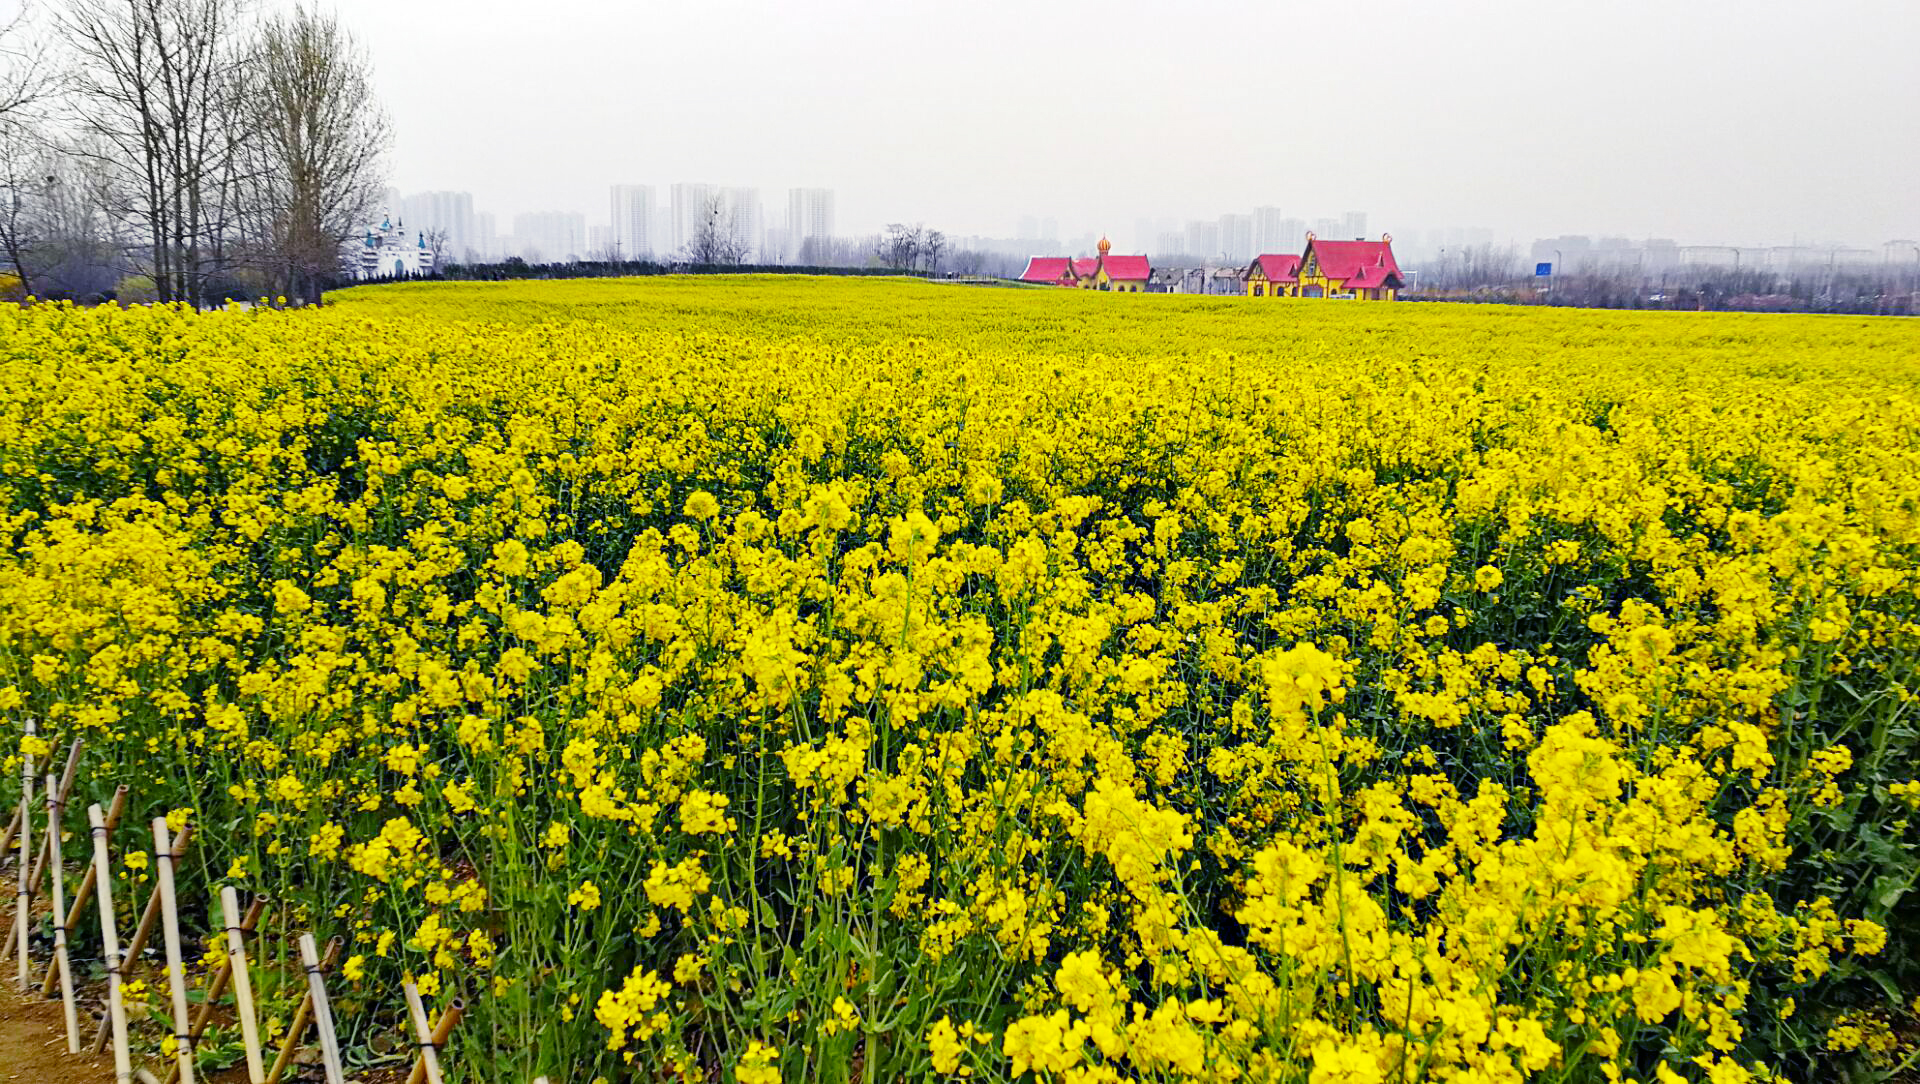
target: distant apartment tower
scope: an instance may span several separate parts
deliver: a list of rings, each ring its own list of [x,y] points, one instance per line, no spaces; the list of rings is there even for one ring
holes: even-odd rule
[[[393,208],[408,231],[418,234],[428,234],[436,243],[442,260],[467,261],[479,255],[476,225],[471,194],[467,192],[445,191],[429,191],[406,196]]]
[[[703,183],[682,182],[673,185],[671,191],[672,252],[676,255],[684,255],[690,243],[696,238],[710,211],[718,211],[723,227],[742,248],[748,261],[760,258],[764,244],[765,227],[758,189],[719,186]]]
[[[681,255],[697,235],[706,216],[708,204],[718,191],[713,184],[682,182],[673,185],[670,192],[671,234],[669,240],[673,254]]]
[[[1349,211],[1344,214],[1342,221],[1342,228],[1338,239],[1345,240],[1358,240],[1365,239],[1367,235],[1367,213],[1362,211]]]
[[[1208,261],[1217,259],[1221,256],[1220,231],[1217,222],[1189,221],[1186,227],[1185,255]]]
[[[532,263],[562,263],[575,261],[588,256],[585,217],[582,213],[550,211],[516,215],[514,219],[514,236],[522,257]]]
[[[1252,246],[1254,254],[1285,254],[1294,252],[1300,238],[1283,232],[1288,221],[1277,207],[1255,207],[1252,217]]]
[[[647,260],[653,255],[652,232],[654,193],[651,185],[621,184],[610,188],[611,234],[610,244],[616,258],[622,260]]]
[[[835,206],[834,191],[824,188],[797,188],[788,190],[788,199],[785,249],[798,262],[805,264],[823,264],[835,230]]]
[[[766,226],[760,192],[757,188],[729,188],[724,191],[726,208],[734,240],[742,249],[744,259],[748,262],[757,262],[765,258]]]
[[[490,212],[476,212],[474,216],[475,232],[472,244],[474,259],[482,261],[489,261],[499,258],[500,252],[496,216]]]
[[[1218,223],[1220,238],[1220,252],[1229,263],[1244,264],[1255,255],[1253,243],[1253,215],[1229,213],[1220,216]]]

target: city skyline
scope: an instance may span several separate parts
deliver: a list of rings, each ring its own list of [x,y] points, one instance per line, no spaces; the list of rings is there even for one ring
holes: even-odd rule
[[[788,188],[770,197],[751,187],[676,181],[662,199],[651,184],[609,184],[607,221],[599,222],[582,212],[548,210],[514,214],[511,233],[496,232],[496,213],[476,208],[470,191],[435,190],[405,194],[389,187],[381,210],[433,235],[453,260],[483,260],[517,256],[531,260],[678,259],[713,196],[743,247],[743,263],[802,264],[826,251],[818,242],[873,237],[836,230],[837,196],[832,188]],[[1874,243],[1797,238],[1785,244],[1702,242],[1683,243],[1666,237],[1629,238],[1597,232],[1503,239],[1488,226],[1407,226],[1390,231],[1403,258],[1418,262],[1443,258],[1448,250],[1492,247],[1569,272],[1605,267],[1669,268],[1690,265],[1727,265],[1777,269],[1831,263],[1855,266],[1867,263],[1920,261],[1920,243],[1897,239]],[[948,233],[951,246],[1002,256],[1090,253],[1100,237],[1115,241],[1119,249],[1225,265],[1244,263],[1260,255],[1297,252],[1308,232],[1324,238],[1374,238],[1367,210],[1309,217],[1265,205],[1182,222],[1167,216],[1135,219],[1132,232],[1096,229],[1063,235],[1057,218],[1025,214],[999,234]]]
[[[463,189],[504,218],[539,209],[605,214],[607,185],[708,178],[774,195],[799,185],[834,189],[841,233],[867,235],[894,221],[923,222],[952,234],[1002,235],[1023,215],[1056,219],[1061,236],[1122,231],[1140,217],[1194,221],[1271,205],[1311,219],[1313,208],[1367,207],[1376,226],[1480,224],[1517,243],[1571,231],[1702,244],[1789,244],[1815,237],[1868,246],[1920,233],[1908,178],[1920,171],[1920,110],[1837,108],[1837,103],[1911,101],[1920,96],[1920,70],[1900,49],[1920,26],[1920,8],[1860,0],[1819,7],[1755,0],[1730,19],[1717,5],[1670,5],[1638,0],[1602,7],[1476,0],[1465,10],[1393,0],[1358,11],[1225,2],[1200,19],[1174,20],[1150,3],[913,9],[881,17],[839,0],[798,8],[750,1],[643,8],[564,0],[534,10],[487,1],[414,0],[406,5],[340,0],[341,17],[364,35],[397,133],[390,182],[406,191]],[[1365,86],[1363,107],[1278,106],[1266,95],[1193,91],[1239,85],[1248,41],[1286,41],[1284,66],[1302,86]],[[1035,79],[1089,64],[1143,73],[1087,96],[1038,91]],[[613,83],[634,40],[647,40],[647,108],[617,109]],[[462,81],[418,60],[422,40],[460,64],[514,72],[513,79]],[[727,41],[725,76],[685,42]],[[950,59],[926,71],[927,42],[939,40]],[[788,76],[800,56],[819,77]],[[1090,185],[1082,171],[1120,161]],[[576,39],[564,29],[591,23],[598,32]]]

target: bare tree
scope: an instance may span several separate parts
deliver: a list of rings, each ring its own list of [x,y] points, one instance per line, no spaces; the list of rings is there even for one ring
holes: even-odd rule
[[[747,253],[746,246],[738,234],[734,215],[723,196],[716,193],[706,198],[700,224],[684,247],[682,256],[692,263],[705,266],[737,266],[743,262]]]
[[[319,305],[327,281],[340,272],[345,245],[368,222],[381,192],[382,168],[391,140],[389,122],[375,95],[371,62],[366,53],[334,15],[298,6],[265,21],[246,70],[246,124],[251,137],[244,150],[243,205],[248,230],[282,293]]]
[[[937,275],[941,258],[947,251],[947,242],[943,232],[938,230],[923,230],[919,247],[919,255],[927,275],[931,277]]]
[[[43,99],[52,88],[53,82],[41,42],[30,35],[28,23],[29,5],[23,2],[12,18],[0,22],[0,123],[19,120],[19,115]]]
[[[923,244],[923,226],[892,223],[887,225],[876,246],[876,256],[883,266],[902,271],[913,271],[917,265]]]
[[[39,230],[38,213],[44,198],[44,187],[51,182],[37,134],[13,118],[0,115],[0,257],[18,280],[18,290],[25,295],[34,295],[36,286],[30,255],[37,245]]]
[[[240,143],[245,131],[240,119],[241,67],[245,58],[237,46],[243,0],[69,0],[55,23],[73,53],[72,95],[77,125],[101,151],[98,167],[111,173],[124,203],[123,212],[143,233],[144,258],[138,268],[150,275],[160,300],[205,302],[211,277],[222,269],[231,232]]]

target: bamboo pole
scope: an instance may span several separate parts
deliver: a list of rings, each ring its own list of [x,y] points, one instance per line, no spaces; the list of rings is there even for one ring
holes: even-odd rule
[[[215,971],[209,983],[205,997],[195,1015],[188,1037],[191,1044],[197,1045],[210,1021],[218,1000],[234,973],[232,968],[233,958],[230,953],[228,957]],[[233,942],[235,934],[239,935],[244,947],[244,934],[253,932],[266,903],[264,895],[254,899],[245,916],[235,926],[235,917],[238,913],[237,901],[232,913],[227,918],[229,947]],[[172,1084],[177,1078],[177,1067],[173,1067],[164,1079],[164,1084]],[[232,887],[222,887],[223,906],[228,894],[233,892]]]
[[[290,1063],[300,1036],[304,1031],[310,1017],[312,1008],[312,994],[310,988],[302,999],[294,1015],[275,1062],[267,1076],[267,1084],[275,1084]],[[343,945],[342,941],[336,938],[330,941],[328,950],[320,965],[323,972],[331,969],[337,960]]]
[[[70,796],[85,739],[75,738],[71,746],[68,759],[65,765],[58,788],[58,802],[63,808]],[[51,851],[51,842],[44,839],[37,853],[32,879],[36,892],[41,881],[41,875],[47,865]],[[50,772],[47,780],[51,783]]]
[[[250,1084],[264,1084],[265,1073],[246,958],[245,934],[254,928],[265,903],[265,897],[256,895],[246,918],[236,926],[235,919],[239,909],[235,890],[230,886],[223,886],[221,894],[223,913],[227,924],[228,950],[235,995],[236,1012],[240,1021]]]
[[[409,979],[403,981],[403,992],[414,1027],[419,1047],[419,1059],[424,1067],[426,1084],[441,1084],[441,1073],[431,1027],[422,1001],[414,983]]]
[[[310,932],[300,935],[299,944],[302,963],[308,977],[314,1021],[320,1042],[323,1064],[328,1084],[345,1084],[339,1048],[314,938]]]
[[[128,1084],[132,1076],[122,986],[122,967],[113,906],[109,846],[109,829],[97,803],[88,808],[94,851],[93,869],[99,889],[99,907],[102,930],[103,955],[108,975],[108,1013],[102,1024],[112,1027],[116,1084]]]
[[[161,925],[168,968],[176,1054],[181,1084],[191,1084],[195,1081],[191,1039],[186,1029],[188,1021],[185,970],[182,958],[175,891],[173,862],[166,818],[162,815],[152,822],[161,906]]]
[[[22,790],[20,804],[20,826],[18,836],[18,873],[19,883],[15,921],[17,936],[18,970],[21,991],[28,991],[28,913],[31,895],[30,869],[32,865],[31,842],[31,801],[33,789],[32,754],[23,752],[22,775]],[[26,737],[36,736],[36,723],[32,718],[25,721]],[[9,937],[2,943],[13,944],[15,938]]]
[[[64,807],[70,795],[84,743],[83,739],[76,738],[72,744],[57,792],[59,804]],[[28,879],[29,910],[33,893],[38,891],[47,863],[49,852],[49,843],[44,838],[36,851],[31,874]],[[15,930],[11,928],[2,942],[11,946],[16,940]],[[14,921],[17,928],[21,920],[17,914]],[[19,941],[24,944],[28,938],[20,936]],[[43,991],[51,996],[51,986]],[[50,785],[47,792],[55,793]],[[54,966],[50,960],[49,967]]]
[[[150,894],[141,922],[123,957],[123,968],[131,968],[138,960],[159,920],[160,908],[160,892],[157,884]],[[172,860],[177,863],[184,855],[195,830],[193,824],[187,824],[174,839],[171,852]],[[93,1052],[96,1056],[104,1051],[108,1035],[108,1023],[103,1019],[96,1034]]]
[[[0,855],[4,855],[12,849],[14,840],[20,827],[20,811],[16,808],[12,813],[8,823],[4,830],[0,832]]]
[[[431,1038],[431,1047],[436,1050],[443,1049],[452,1031],[462,1017],[464,1010],[464,1002],[457,998],[451,1001],[434,1028]],[[416,1061],[408,1078],[408,1084],[424,1084],[426,1077],[426,1065],[422,1058]]]
[[[93,864],[89,863],[83,877],[82,882],[67,913],[64,928],[65,935],[70,939],[77,929],[95,887],[97,872]],[[123,785],[116,789],[113,802],[106,815],[104,826],[110,838],[123,813],[126,800],[127,788]],[[49,961],[42,980],[42,997],[52,997],[56,975],[56,961]]]
[[[64,887],[64,865],[61,850],[63,806],[58,797],[58,784],[51,772],[46,777],[46,795],[48,828],[47,835],[51,849],[50,861],[52,880],[50,900],[53,914],[59,915],[65,912]],[[78,1023],[65,926],[56,926],[54,933],[54,953],[60,980],[63,1014],[70,1054],[78,1054],[80,1050]]]

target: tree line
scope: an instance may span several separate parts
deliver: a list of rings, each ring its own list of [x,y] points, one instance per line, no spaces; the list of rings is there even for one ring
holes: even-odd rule
[[[1872,266],[1813,261],[1787,270],[1707,264],[1651,268],[1619,263],[1596,263],[1539,277],[1511,246],[1479,245],[1449,251],[1443,258],[1420,262],[1406,294],[1410,299],[1486,301],[1594,308],[1910,315],[1920,314],[1920,250],[1912,260],[1892,260]]]
[[[256,16],[244,0],[50,0],[0,27],[0,272],[12,293],[50,298],[145,300],[212,305],[227,299],[277,295],[315,304],[342,269],[342,254],[378,206],[391,134],[366,51],[331,13],[307,6]]]

